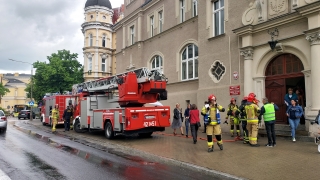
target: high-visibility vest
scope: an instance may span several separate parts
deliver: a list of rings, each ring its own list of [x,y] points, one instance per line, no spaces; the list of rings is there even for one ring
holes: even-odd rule
[[[270,121],[275,120],[275,112],[274,105],[272,104],[266,104],[264,105],[265,113],[263,115],[264,121]]]

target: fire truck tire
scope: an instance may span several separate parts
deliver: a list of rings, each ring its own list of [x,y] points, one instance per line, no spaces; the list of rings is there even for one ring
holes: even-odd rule
[[[108,121],[105,125],[105,137],[108,139],[113,139],[114,138],[114,134],[112,126],[113,125],[109,122]]]
[[[75,132],[79,133],[83,133],[84,131],[80,129],[80,123],[78,119],[76,121],[75,119],[74,127],[73,127]]]
[[[53,124],[52,126],[52,122],[51,117],[49,123],[49,124],[52,129]]]
[[[141,137],[145,138],[150,137],[153,133],[154,132],[151,132],[147,133],[139,133],[138,136]]]

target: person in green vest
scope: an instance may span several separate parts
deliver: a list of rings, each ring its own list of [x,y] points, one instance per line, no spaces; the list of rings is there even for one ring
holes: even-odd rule
[[[268,102],[268,98],[264,97],[266,98],[263,98],[263,104],[264,104],[261,108],[260,114],[258,118],[260,124],[261,118],[262,115],[263,117],[267,133],[268,140],[268,144],[266,144],[266,147],[272,147],[276,146],[276,138],[274,129],[275,125],[276,116],[275,115],[275,111],[279,111],[279,107],[275,104],[273,102],[271,103]]]

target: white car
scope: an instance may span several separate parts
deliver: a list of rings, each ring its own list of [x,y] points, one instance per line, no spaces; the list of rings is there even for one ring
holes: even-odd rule
[[[7,117],[6,117],[4,112],[1,110],[0,111],[0,131],[1,131],[5,132],[7,128]]]

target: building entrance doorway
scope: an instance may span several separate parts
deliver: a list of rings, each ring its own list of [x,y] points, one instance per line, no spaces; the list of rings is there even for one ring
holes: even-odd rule
[[[301,94],[300,98],[303,98],[299,104],[304,105],[305,103],[305,84],[304,75],[301,71],[305,70],[304,69],[303,65],[300,59],[296,56],[292,54],[283,54],[278,56],[271,60],[267,67],[265,74],[266,78],[265,83],[265,88],[266,96],[269,100],[269,102],[273,102],[279,106],[279,111],[276,112],[276,123],[281,124],[288,124],[288,119],[286,115],[286,111],[287,107],[284,101],[284,96],[286,95],[288,88],[293,88],[295,93],[297,89]]]

